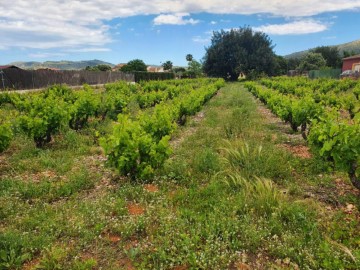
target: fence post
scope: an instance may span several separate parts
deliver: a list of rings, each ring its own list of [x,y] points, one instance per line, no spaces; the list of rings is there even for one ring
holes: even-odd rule
[[[1,78],[2,80],[3,90],[5,90],[4,76],[3,70],[0,70]]]

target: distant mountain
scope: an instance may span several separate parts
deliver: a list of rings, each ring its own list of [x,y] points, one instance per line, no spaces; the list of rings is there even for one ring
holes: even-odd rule
[[[342,55],[344,51],[353,52],[356,54],[360,54],[360,40],[355,40],[357,41],[354,41],[342,44],[331,46],[333,47],[337,46],[341,55]],[[311,49],[297,52],[285,56],[285,58],[289,59],[294,58],[300,58],[313,49],[316,49],[314,48]]]
[[[112,67],[115,65],[113,64],[99,60],[88,60],[86,61],[57,61],[35,62],[13,62],[8,65],[14,65],[20,68],[25,69],[32,69],[47,68],[51,68],[63,70],[77,70],[84,69],[88,66],[91,66],[90,67],[102,64],[108,65]]]

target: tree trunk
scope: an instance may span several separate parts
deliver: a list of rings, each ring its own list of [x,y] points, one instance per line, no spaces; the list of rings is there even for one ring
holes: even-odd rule
[[[351,165],[351,167],[348,173],[350,179],[354,187],[355,187],[360,190],[360,179],[358,179],[357,175],[356,177],[356,172],[357,166],[356,162],[353,162]]]
[[[307,140],[307,135],[306,131],[307,125],[308,124],[304,123],[301,125],[301,133],[304,140]]]
[[[290,120],[290,125],[293,131],[296,132],[298,131],[298,127],[294,122],[293,124]]]

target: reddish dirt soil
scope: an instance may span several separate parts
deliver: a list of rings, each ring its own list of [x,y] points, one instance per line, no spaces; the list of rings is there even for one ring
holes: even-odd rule
[[[125,250],[129,250],[133,248],[135,248],[139,246],[139,241],[136,239],[134,238],[130,240],[125,244],[125,247],[124,245]]]
[[[338,179],[335,179],[336,190],[339,195],[343,195],[347,193],[351,193],[354,195],[358,196],[360,195],[360,191],[353,186],[349,183],[344,181],[344,180],[340,178],[336,178]]]
[[[121,237],[119,235],[115,234],[112,234],[110,233],[106,235],[106,237],[110,242],[115,244],[121,241]]]
[[[128,209],[129,214],[134,216],[138,216],[144,214],[145,210],[141,205],[133,203],[128,203],[127,207]]]
[[[135,268],[130,260],[126,258],[124,258],[119,260],[118,265],[120,268],[118,269],[129,270],[135,270]]]
[[[172,270],[187,270],[190,268],[187,266],[176,266],[172,268],[170,269]]]
[[[148,191],[149,192],[153,192],[151,193],[157,192],[159,191],[158,187],[156,185],[150,184],[146,184],[145,186],[144,184],[144,189]]]
[[[305,159],[309,159],[312,158],[312,153],[311,155],[309,147],[302,145],[297,145],[281,144],[280,146],[284,148],[290,152],[295,156]]]

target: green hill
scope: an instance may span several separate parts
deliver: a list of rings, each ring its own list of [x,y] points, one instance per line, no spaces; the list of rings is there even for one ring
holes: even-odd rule
[[[99,60],[87,60],[85,61],[55,61],[37,62],[31,61],[33,62],[14,62],[10,63],[10,65],[14,65],[21,68],[26,69],[50,68],[53,68],[63,70],[77,70],[84,69],[88,66],[94,66],[102,64],[108,65],[112,67],[115,65],[113,64]]]
[[[360,39],[358,40],[342,44],[337,45],[333,45],[333,47],[337,46],[341,55],[342,55],[344,51],[353,52],[356,54],[360,54]],[[300,58],[313,49],[316,49],[314,48],[311,49],[297,52],[295,52],[293,53],[285,56],[285,58],[289,59],[294,58]]]

